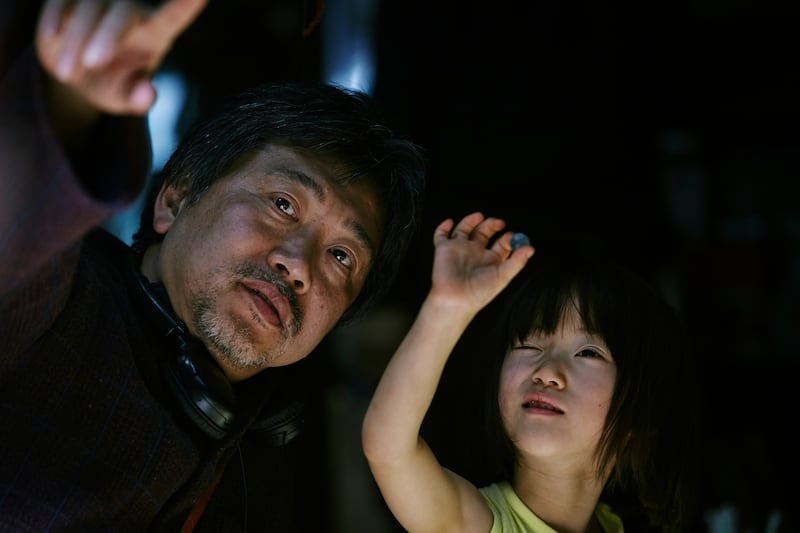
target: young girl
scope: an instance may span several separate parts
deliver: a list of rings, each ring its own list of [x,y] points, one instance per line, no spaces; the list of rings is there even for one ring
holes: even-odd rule
[[[410,532],[623,532],[623,517],[604,500],[612,489],[634,494],[655,531],[684,531],[689,517],[684,460],[693,437],[693,372],[676,316],[648,285],[629,272],[600,261],[583,263],[571,256],[560,262],[539,257],[527,264],[535,250],[528,244],[511,251],[511,232],[503,232],[504,221],[474,213],[457,223],[446,219],[434,232],[435,252],[431,287],[411,328],[385,370],[363,421],[363,449],[383,497],[400,524]],[[483,373],[489,397],[480,433],[488,442],[484,459],[492,481],[481,488],[440,464],[419,432],[449,356],[473,318],[503,290],[503,297],[492,303],[490,318],[497,327],[491,339],[497,346],[484,355],[490,371]],[[464,390],[465,401],[482,391]]]

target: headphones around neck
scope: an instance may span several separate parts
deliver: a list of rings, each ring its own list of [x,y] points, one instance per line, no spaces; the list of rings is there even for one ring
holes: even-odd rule
[[[132,262],[134,282],[133,292],[142,309],[150,316],[164,337],[171,339],[175,346],[176,354],[161,361],[161,371],[166,385],[182,413],[202,432],[216,440],[222,439],[230,434],[236,420],[236,397],[233,387],[216,362],[201,343],[189,336],[185,324],[175,317],[169,306],[166,292],[160,283],[152,283],[138,270],[138,260]],[[282,397],[277,400],[274,408],[263,408],[257,419],[249,427],[248,434],[264,446],[275,447],[287,444],[299,434],[305,421],[304,411],[305,402],[298,397]]]

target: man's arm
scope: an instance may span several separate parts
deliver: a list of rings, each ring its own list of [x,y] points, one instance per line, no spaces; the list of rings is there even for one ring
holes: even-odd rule
[[[36,33],[36,49],[39,60],[49,75],[48,96],[52,121],[61,139],[68,141],[77,133],[90,126],[100,113],[140,116],[147,114],[156,97],[152,77],[177,37],[192,23],[206,5],[207,0],[168,0],[154,10],[134,2],[124,1],[109,2],[97,0],[47,0],[43,6]]]
[[[179,33],[199,14],[208,0],[170,0],[155,10],[129,2],[47,0],[43,5],[36,29],[35,47],[22,52],[0,81],[0,296],[9,292],[119,209],[135,199],[145,182],[149,168],[150,148],[144,116],[156,97],[150,79]]]

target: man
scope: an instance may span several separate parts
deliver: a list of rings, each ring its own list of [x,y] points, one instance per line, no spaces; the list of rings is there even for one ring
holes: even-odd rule
[[[143,118],[156,96],[149,80],[173,42],[204,8],[206,0],[169,0],[152,12],[128,2],[46,0],[38,20],[35,49],[17,54],[0,84],[0,411],[5,421],[0,433],[0,531],[75,530],[174,531],[191,529],[205,501],[244,436],[255,429],[271,441],[291,438],[292,402],[284,397],[297,377],[292,371],[334,327],[362,315],[386,293],[418,224],[424,184],[424,163],[420,150],[379,121],[363,96],[322,84],[282,84],[255,88],[192,129],[166,165],[130,249],[97,225],[136,197],[147,176],[149,145]]]

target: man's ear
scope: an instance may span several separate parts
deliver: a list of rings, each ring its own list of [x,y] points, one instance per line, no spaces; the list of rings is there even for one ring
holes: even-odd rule
[[[155,200],[153,217],[153,227],[156,233],[161,234],[165,234],[174,222],[187,200],[188,187],[163,184]]]

